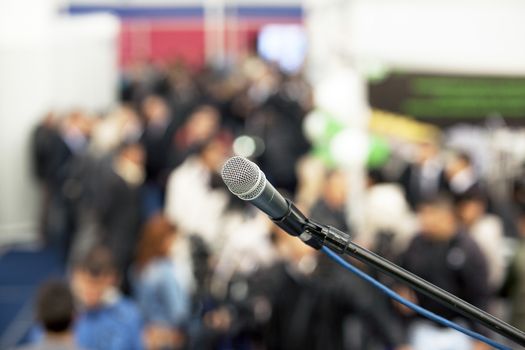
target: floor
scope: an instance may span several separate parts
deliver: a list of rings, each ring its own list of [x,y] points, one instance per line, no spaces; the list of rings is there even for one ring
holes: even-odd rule
[[[50,278],[60,278],[63,274],[63,269],[56,253],[49,249],[45,249],[32,245],[5,247],[0,253],[0,349],[10,348],[23,340],[33,323],[33,299],[38,286],[42,282]]]

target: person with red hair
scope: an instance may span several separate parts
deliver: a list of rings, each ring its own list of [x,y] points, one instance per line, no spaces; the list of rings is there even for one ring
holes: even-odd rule
[[[152,217],[145,225],[139,243],[135,263],[132,270],[133,290],[137,301],[142,311],[146,324],[145,341],[148,349],[178,349],[184,345],[184,334],[183,330],[189,315],[189,298],[181,284],[178,280],[173,260],[169,256],[177,235],[177,229],[165,217],[159,214]]]

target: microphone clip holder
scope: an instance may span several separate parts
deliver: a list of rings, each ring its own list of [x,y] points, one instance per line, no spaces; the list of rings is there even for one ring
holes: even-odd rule
[[[351,241],[350,235],[328,225],[321,224],[304,216],[298,208],[290,201],[286,199],[288,206],[288,210],[286,215],[281,218],[275,219],[271,219],[274,223],[288,233],[298,237],[305,243],[313,248],[319,250],[325,245],[339,254],[343,254]]]

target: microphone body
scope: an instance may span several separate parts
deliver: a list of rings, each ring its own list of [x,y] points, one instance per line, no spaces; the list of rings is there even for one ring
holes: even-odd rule
[[[309,223],[309,221],[295,206],[292,202],[287,200],[276,190],[272,184],[267,181],[264,173],[260,170],[256,164],[242,157],[232,157],[225,163],[221,172],[222,177],[229,190],[240,198],[251,203],[268,215],[273,222],[291,235],[300,236],[305,230]]]
[[[283,218],[287,214],[289,205],[283,196],[276,190],[272,184],[265,180],[265,184],[260,194],[256,197],[252,199],[247,200],[265,213],[273,220],[277,220]]]

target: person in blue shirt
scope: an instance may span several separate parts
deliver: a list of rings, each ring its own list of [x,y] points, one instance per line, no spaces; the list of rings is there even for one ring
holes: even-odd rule
[[[163,349],[176,349],[182,347],[185,342],[185,334],[184,330],[188,323],[190,305],[188,295],[178,279],[174,262],[169,256],[174,244],[176,235],[176,229],[163,215],[156,215],[147,222],[138,245],[137,257],[132,270],[132,284],[135,297],[144,316],[146,324],[146,340],[148,348]]]
[[[83,348],[93,350],[140,350],[144,348],[142,339],[143,331],[143,324],[141,315],[137,306],[129,299],[121,294],[117,287],[119,278],[113,256],[110,250],[102,246],[98,246],[89,251],[85,256],[74,264],[71,277],[71,283],[73,292],[80,305],[74,329],[74,335],[77,343]]]

